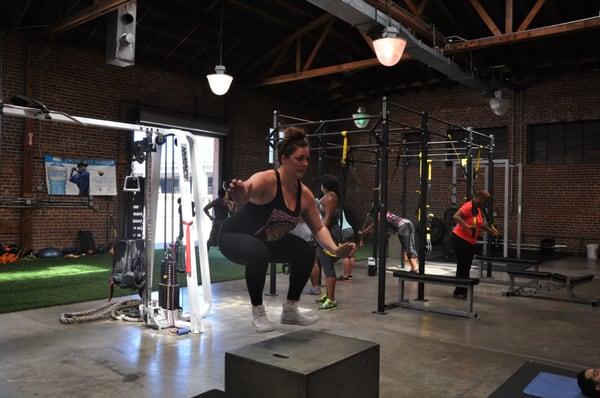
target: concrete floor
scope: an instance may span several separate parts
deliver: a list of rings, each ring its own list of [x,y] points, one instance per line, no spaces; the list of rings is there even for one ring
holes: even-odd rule
[[[365,263],[359,263],[354,273],[354,281],[338,282],[339,309],[321,314],[321,320],[310,329],[373,341],[381,344],[380,397],[486,397],[528,360],[542,361],[552,365],[576,369],[599,364],[598,348],[600,344],[600,308],[566,302],[516,297],[507,298],[500,295],[503,285],[483,284],[476,287],[475,308],[480,317],[475,320],[398,308],[390,310],[387,315],[376,315],[377,279],[366,275]],[[254,332],[249,321],[250,307],[243,280],[214,284],[214,308],[203,321],[203,334],[178,337],[130,323],[106,321],[77,325],[61,325],[57,320],[60,313],[84,310],[100,305],[102,301],[33,310],[0,315],[0,397],[150,397],[167,396],[190,397],[213,388],[224,389],[224,352],[299,329],[278,324],[275,332],[260,334]],[[567,258],[542,264],[541,269],[573,275],[589,272],[600,278],[600,262],[577,258]],[[286,288],[286,276],[280,275],[277,280],[279,297],[264,297],[271,319],[277,322]],[[425,289],[429,301],[461,306],[462,302],[450,298],[451,288],[432,284]],[[396,300],[396,281],[390,276],[387,280],[387,302]],[[596,281],[581,291],[593,297],[600,296],[600,282]],[[302,296],[301,308],[315,311],[314,296]],[[452,268],[430,265],[427,272],[452,273]],[[416,294],[416,284],[409,284],[411,298]]]

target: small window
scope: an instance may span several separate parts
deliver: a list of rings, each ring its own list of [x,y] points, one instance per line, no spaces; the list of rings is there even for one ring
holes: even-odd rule
[[[528,138],[529,154],[528,159],[530,164],[564,164],[587,163],[596,163],[600,162],[600,121],[584,121],[582,122],[571,122],[535,125],[529,126]]]

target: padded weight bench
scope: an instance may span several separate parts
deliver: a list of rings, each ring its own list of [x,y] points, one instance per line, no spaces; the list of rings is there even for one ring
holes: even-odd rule
[[[544,297],[544,295],[557,289],[566,288],[568,294],[570,298],[568,301],[585,304],[590,304],[594,307],[598,305],[598,298],[593,300],[583,298],[576,295],[573,288],[583,284],[592,282],[594,279],[594,274],[587,274],[571,277],[562,274],[546,272],[522,271],[508,271],[510,279],[509,289],[501,294],[507,296],[521,296],[561,300],[560,298],[548,297]],[[529,280],[526,284],[516,285],[516,278]]]
[[[399,278],[399,293],[397,306],[405,308],[414,309],[424,311],[440,313],[471,318],[477,317],[477,313],[473,312],[473,294],[474,286],[481,282],[476,278],[459,278],[451,276],[447,276],[428,274],[423,274],[393,269],[391,269],[393,276]],[[467,297],[464,311],[446,308],[442,308],[428,307],[425,303],[419,304],[410,301],[404,297],[404,285],[405,281],[411,281],[425,283],[444,285],[448,285],[456,287],[463,287],[467,289]]]
[[[479,269],[480,273],[480,277],[483,281],[484,277],[483,272],[485,264],[486,266],[486,274],[485,278],[492,278],[492,265],[495,264],[496,265],[501,264],[505,265],[503,271],[512,271],[514,268],[510,266],[516,265],[521,266],[526,266],[526,268],[533,267],[536,272],[539,271],[539,266],[543,261],[540,259],[534,259],[502,257],[489,256],[479,255],[475,255],[473,260],[477,260],[480,262]]]

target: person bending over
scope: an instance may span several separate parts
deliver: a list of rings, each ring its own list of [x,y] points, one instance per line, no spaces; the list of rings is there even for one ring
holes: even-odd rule
[[[339,183],[338,178],[331,174],[324,174],[321,179],[321,190],[324,195],[318,202],[318,206],[322,219],[323,224],[328,230],[337,245],[341,240],[340,217],[341,208],[340,206]],[[324,310],[333,309],[337,307],[337,303],[335,299],[336,275],[335,270],[335,262],[339,259],[336,255],[319,245],[317,249],[317,256],[326,278],[326,293],[315,301],[320,304],[319,309]]]
[[[218,193],[218,197],[206,205],[203,209],[204,213],[210,218],[213,223],[207,244],[207,251],[212,247],[217,245],[218,234],[225,219],[227,219],[232,212],[233,204],[228,198],[228,194],[224,188],[219,188]],[[214,216],[208,212],[212,207]]]
[[[274,330],[274,326],[268,319],[262,300],[268,262],[290,262],[289,286],[281,317],[281,324],[309,325],[315,323],[319,317],[299,313],[298,303],[303,288],[309,278],[315,254],[314,248],[303,239],[288,233],[295,227],[301,214],[320,246],[339,257],[345,257],[355,250],[354,244],[344,244],[339,246],[334,242],[328,229],[322,224],[313,194],[300,180],[307,171],[310,154],[304,131],[296,128],[288,128],[285,132],[284,139],[278,143],[278,157],[279,165],[277,169],[258,172],[245,181],[234,179],[229,185],[231,198],[238,204],[245,204],[242,208],[223,223],[219,237],[219,246],[224,256],[232,261],[246,266],[245,274],[246,282],[252,305],[252,322],[257,332],[266,332]]]
[[[479,190],[473,200],[465,202],[453,216],[456,223],[451,237],[457,263],[456,278],[469,278],[476,242],[480,234],[482,229],[484,229],[496,237],[497,231],[487,224],[482,210],[486,203],[491,197],[490,193],[484,190]],[[467,291],[466,287],[456,287],[453,295],[455,298],[466,299]]]
[[[337,279],[341,281],[354,280],[352,275],[355,262],[355,254],[350,255],[350,256],[343,258],[342,262],[343,266],[343,274]],[[342,229],[341,234],[343,243],[348,242],[354,242],[354,231],[351,227]]]
[[[393,230],[397,235],[402,247],[403,254],[408,263],[410,268],[410,272],[418,272],[418,255],[415,246],[414,227],[411,221],[405,218],[400,217],[389,211],[386,214],[386,223],[387,227]],[[362,247],[362,236],[374,228],[374,224],[372,223],[362,231],[359,231],[361,245]]]
[[[577,382],[583,394],[589,397],[596,398],[600,398],[600,368],[591,368],[582,371],[578,373],[577,378]]]

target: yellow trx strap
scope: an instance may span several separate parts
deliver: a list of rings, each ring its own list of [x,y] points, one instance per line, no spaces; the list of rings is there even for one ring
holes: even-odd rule
[[[460,159],[460,156],[454,144],[452,136],[449,132],[447,135],[448,139],[449,138],[451,146],[454,152],[457,159]]]
[[[493,234],[497,235],[501,235],[500,234],[499,232],[494,224],[489,224],[489,227]]]
[[[327,255],[331,257],[338,257],[333,253],[328,250],[324,249],[323,249],[323,252]]]
[[[430,159],[427,160],[428,166],[428,181],[430,181],[431,183],[432,177],[432,160]]]
[[[480,168],[481,154],[481,145],[478,149],[476,162],[475,169],[475,173],[474,171],[475,177],[475,179],[478,174]]]
[[[348,143],[347,130],[346,132],[345,130],[341,132],[341,134],[343,138],[343,146],[341,163],[344,167],[346,165],[348,150]]]

